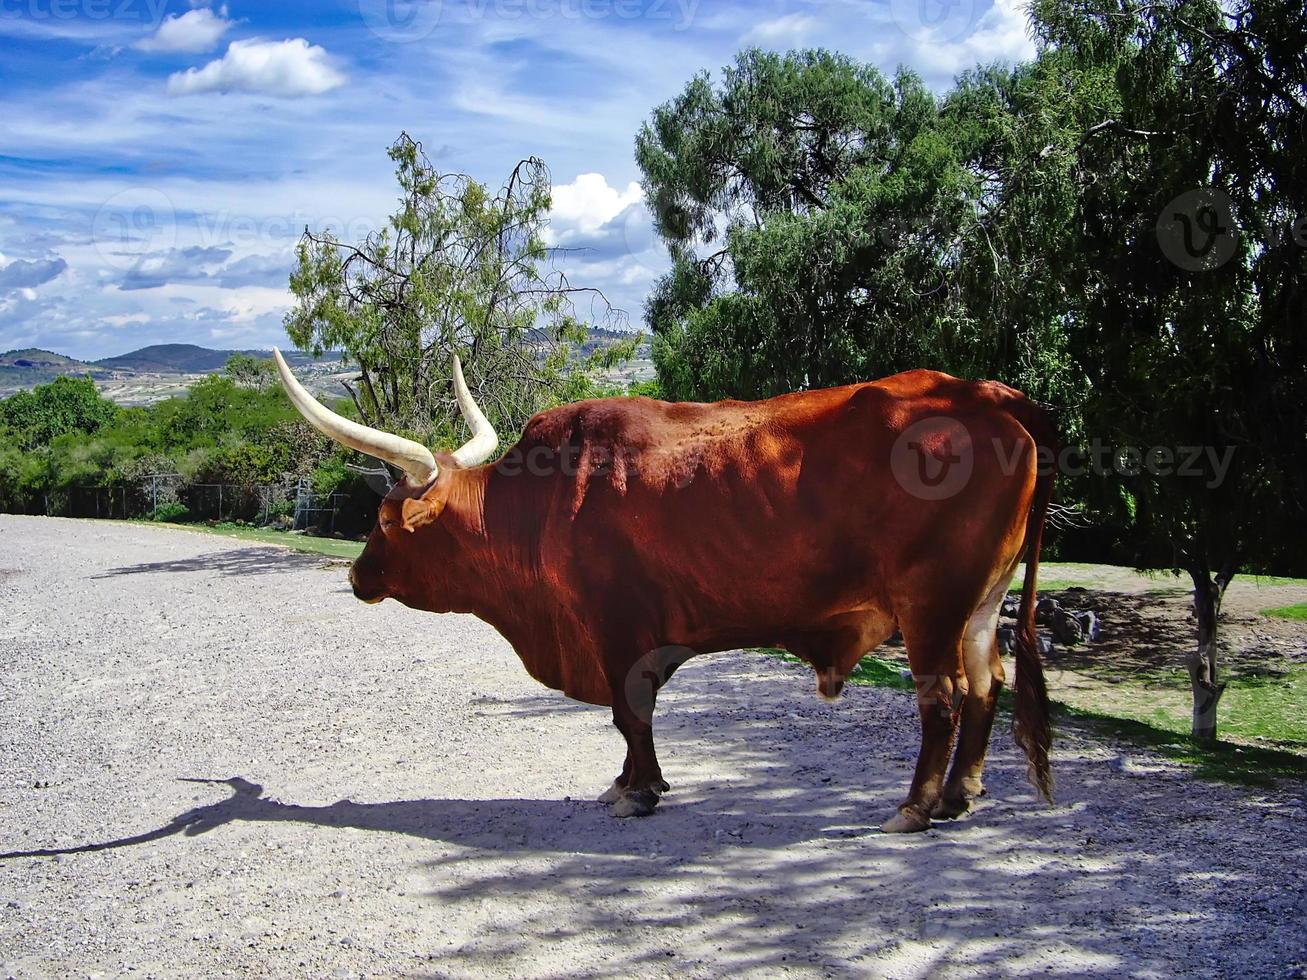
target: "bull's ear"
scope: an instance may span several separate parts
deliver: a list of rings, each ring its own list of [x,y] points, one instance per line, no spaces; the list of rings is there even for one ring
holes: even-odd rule
[[[401,506],[402,524],[405,530],[412,532],[436,520],[444,510],[449,494],[451,473],[462,468],[453,457],[445,453],[435,453],[440,475],[418,496],[404,499]]]
[[[402,525],[406,531],[413,532],[437,519],[444,508],[445,502],[444,495],[405,499],[402,504]]]

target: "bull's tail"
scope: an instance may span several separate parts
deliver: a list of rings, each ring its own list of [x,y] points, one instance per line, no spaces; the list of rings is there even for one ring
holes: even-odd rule
[[[1053,781],[1049,757],[1052,739],[1047,691],[1035,623],[1037,577],[1042,535],[1053,490],[1054,468],[1049,467],[1048,471],[1038,474],[1032,506],[1027,520],[1026,540],[1027,554],[1015,645],[1016,675],[1013,736],[1028,758],[1028,778],[1047,801],[1053,802]],[[1056,452],[1055,435],[1045,439],[1037,426],[1033,434],[1039,446]]]

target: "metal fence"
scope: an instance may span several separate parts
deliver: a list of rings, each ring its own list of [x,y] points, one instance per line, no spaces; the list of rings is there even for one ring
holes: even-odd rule
[[[191,483],[177,473],[156,473],[110,486],[78,486],[56,489],[18,503],[17,512],[77,518],[124,519],[152,518],[175,521],[233,521],[305,531],[322,535],[356,534],[366,531],[375,519],[376,501],[368,491],[349,493],[314,494],[310,479],[303,478],[272,484]]]

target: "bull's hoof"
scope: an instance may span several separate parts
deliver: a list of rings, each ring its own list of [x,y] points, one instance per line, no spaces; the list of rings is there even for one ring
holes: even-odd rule
[[[933,805],[930,816],[935,819],[955,819],[967,813],[971,808],[971,800],[964,795],[960,794],[955,795],[945,794]]]
[[[885,833],[912,833],[924,831],[930,828],[931,824],[930,818],[916,809],[904,807],[900,809],[894,817],[882,824],[881,831]]]
[[[610,812],[611,816],[619,818],[645,816],[652,814],[659,800],[658,795],[650,788],[635,790],[626,790],[614,804]]]
[[[625,790],[619,782],[615,780],[609,788],[597,798],[598,802],[608,805],[614,804],[620,800]],[[669,784],[663,779],[651,787],[652,791],[659,796],[671,790]]]

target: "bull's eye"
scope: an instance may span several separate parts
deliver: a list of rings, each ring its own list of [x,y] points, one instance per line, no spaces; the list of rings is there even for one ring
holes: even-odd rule
[[[380,525],[383,531],[388,530],[398,525],[398,522],[393,520],[381,520]]]

